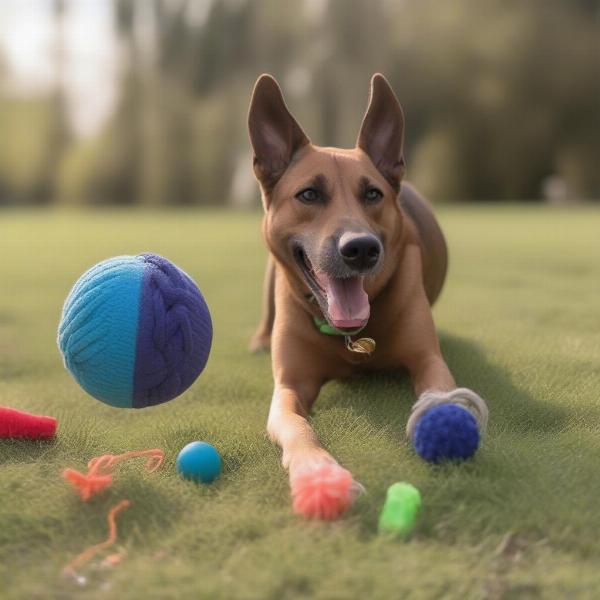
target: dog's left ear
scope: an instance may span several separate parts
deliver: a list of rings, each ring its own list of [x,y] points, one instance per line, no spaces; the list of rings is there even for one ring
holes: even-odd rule
[[[378,73],[372,77],[369,104],[362,123],[357,142],[357,146],[367,154],[374,164],[395,190],[399,190],[405,167],[403,152],[404,118],[401,107],[390,85],[384,76]]]
[[[296,152],[310,142],[308,138],[287,108],[280,87],[272,76],[264,74],[256,82],[251,100],[248,118],[248,125],[251,142],[254,152],[254,168],[256,176],[266,191],[273,187],[288,166]]]

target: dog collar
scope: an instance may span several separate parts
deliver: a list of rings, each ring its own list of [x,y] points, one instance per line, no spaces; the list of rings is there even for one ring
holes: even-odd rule
[[[332,326],[324,319],[317,316],[313,316],[314,323],[317,330],[326,335],[335,336],[343,336],[345,341],[346,348],[352,352],[362,354],[370,357],[376,348],[376,343],[374,339],[365,337],[356,340],[352,340],[351,336],[356,335],[361,332],[364,326],[352,331],[342,331]]]
[[[354,330],[344,331],[338,329],[331,325],[324,319],[317,316],[313,316],[314,323],[317,329],[322,333],[328,335],[345,336],[349,336],[356,335],[361,332],[364,328],[364,326]]]

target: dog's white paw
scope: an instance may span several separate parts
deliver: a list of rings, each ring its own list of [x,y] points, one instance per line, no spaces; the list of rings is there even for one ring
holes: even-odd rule
[[[408,438],[412,439],[417,424],[419,420],[427,411],[436,406],[444,404],[455,404],[461,406],[470,412],[476,420],[479,428],[480,434],[484,434],[487,427],[489,412],[486,402],[477,394],[473,391],[467,388],[457,388],[449,392],[445,392],[433,390],[428,390],[422,393],[418,400],[412,407],[410,416],[407,423],[406,432]]]

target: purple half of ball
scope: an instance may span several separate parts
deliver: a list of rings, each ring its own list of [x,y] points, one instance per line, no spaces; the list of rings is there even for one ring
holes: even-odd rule
[[[447,460],[453,460],[458,461],[470,458],[477,450],[480,440],[480,435],[476,419],[471,413],[464,408],[455,404],[442,404],[427,411],[420,419],[415,428],[413,441],[416,453],[428,462],[437,463]]]
[[[209,310],[201,293],[192,279],[172,263],[159,255],[149,253],[137,256],[145,261],[142,281],[133,386],[132,407],[139,408],[158,404],[178,396],[194,382],[206,365],[212,343],[212,325]]]

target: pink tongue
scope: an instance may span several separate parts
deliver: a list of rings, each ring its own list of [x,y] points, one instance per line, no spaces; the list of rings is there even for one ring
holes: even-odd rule
[[[355,277],[347,279],[338,279],[330,278],[323,274],[318,273],[319,280],[325,289],[327,296],[329,317],[333,325],[338,328],[357,328],[365,325],[369,317],[370,309],[368,297],[363,288],[364,277]]]

